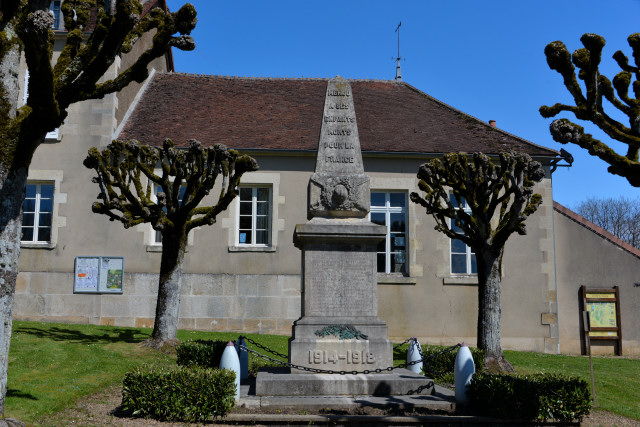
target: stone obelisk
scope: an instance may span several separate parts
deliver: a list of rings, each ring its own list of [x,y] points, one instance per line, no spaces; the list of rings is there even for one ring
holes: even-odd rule
[[[267,368],[259,371],[256,382],[256,396],[334,396],[432,394],[434,381],[404,369],[389,372],[387,368],[393,366],[392,347],[385,322],[378,318],[376,249],[378,243],[384,239],[386,229],[367,220],[370,203],[369,178],[364,172],[352,92],[349,84],[344,78],[336,77],[328,82],[315,172],[309,181],[308,222],[297,225],[294,234],[294,243],[302,252],[302,298],[301,317],[294,322],[289,347],[289,362],[295,366],[322,370],[326,372],[312,372],[293,367],[289,369]]]
[[[370,204],[369,178],[364,172],[355,111],[351,87],[345,79],[338,77],[328,81],[315,172],[309,181],[308,223],[296,225],[293,242],[302,252],[302,316],[294,324],[289,346],[289,359],[292,364],[334,371],[372,371],[392,366],[392,346],[388,339],[387,325],[378,318],[376,244],[384,239],[386,228],[366,220]]]

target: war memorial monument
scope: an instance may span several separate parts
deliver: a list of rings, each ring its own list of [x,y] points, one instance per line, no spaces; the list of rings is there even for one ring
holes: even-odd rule
[[[305,396],[430,394],[433,387],[433,381],[404,369],[388,370],[393,364],[393,351],[385,322],[378,318],[376,251],[378,243],[385,238],[386,227],[372,223],[367,218],[370,205],[370,179],[364,172],[352,91],[348,82],[344,78],[337,77],[328,81],[315,170],[308,187],[308,222],[295,226],[294,243],[302,252],[301,317],[294,322],[289,343],[289,363],[306,369],[273,369],[258,373],[255,394],[264,396],[293,395]]]

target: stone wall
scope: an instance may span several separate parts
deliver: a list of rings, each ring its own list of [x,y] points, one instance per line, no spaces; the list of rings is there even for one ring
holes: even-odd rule
[[[640,316],[637,311],[640,306],[640,258],[623,249],[556,210],[554,215],[558,269],[558,319],[560,334],[560,349],[562,353],[580,354],[584,346],[581,324],[581,307],[579,290],[582,285],[588,288],[606,288],[619,287],[622,335],[622,355],[640,355]],[[614,345],[602,341],[591,346],[594,354],[614,354]]]
[[[184,274],[181,296],[179,328],[212,331],[233,331],[249,333],[290,334],[292,322],[300,316],[300,277],[296,275],[240,275],[218,274]],[[123,294],[73,294],[73,273],[24,272],[19,274],[15,294],[14,318],[18,320],[50,321],[153,328],[158,282],[158,274],[125,273]]]

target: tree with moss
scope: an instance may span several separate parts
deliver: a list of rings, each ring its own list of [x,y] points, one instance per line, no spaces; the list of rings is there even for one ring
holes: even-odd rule
[[[584,47],[576,50],[571,55],[561,40],[550,43],[545,47],[545,53],[549,67],[562,75],[565,86],[574,99],[575,105],[569,105],[558,103],[552,106],[542,106],[539,111],[544,118],[554,117],[563,111],[573,113],[577,119],[593,123],[613,139],[622,142],[627,146],[626,153],[619,153],[605,143],[584,132],[584,128],[564,118],[554,120],[549,127],[554,140],[563,144],[574,143],[609,164],[608,172],[624,177],[633,187],[640,187],[640,164],[639,160],[640,136],[640,32],[628,37],[628,43],[632,49],[633,65],[622,51],[618,51],[612,56],[622,70],[611,81],[599,72],[602,51],[605,45],[605,39],[599,35],[587,33],[580,38]],[[603,104],[605,98],[613,107],[629,118],[629,124],[626,125],[615,119],[605,111]]]
[[[111,221],[120,221],[127,228],[143,223],[148,223],[162,235],[162,252],[154,328],[148,344],[156,348],[176,343],[183,260],[189,232],[196,227],[213,224],[218,214],[225,210],[238,193],[238,186],[243,173],[258,170],[255,159],[219,144],[204,148],[199,141],[192,140],[187,150],[177,149],[171,140],[166,139],[161,147],[142,145],[135,141],[126,142],[115,141],[101,151],[94,147],[90,150],[83,164],[98,174],[92,180],[100,186],[99,201],[92,205],[93,212],[107,215]],[[210,206],[199,206],[214,187],[219,177],[221,181],[216,203]]]
[[[54,37],[52,28],[54,20],[49,11],[49,0],[0,0],[0,321],[0,413],[4,413],[8,356],[11,333],[13,300],[18,269],[22,220],[22,209],[29,166],[36,149],[44,142],[46,134],[61,125],[71,104],[84,100],[100,98],[123,88],[133,81],[142,82],[148,75],[147,67],[153,59],[165,54],[170,45],[186,50],[195,48],[189,33],[196,25],[196,12],[192,5],[187,4],[175,13],[167,13],[158,7],[141,17],[142,7],[139,0],[113,0],[113,11],[104,11],[104,0],[78,0],[62,2],[62,11],[67,32],[64,46],[56,63],[52,64]],[[120,72],[114,79],[99,81],[119,55],[130,51],[141,34],[153,31],[153,42],[130,67]],[[29,70],[27,103],[18,109],[20,63],[22,53]],[[92,33],[86,32],[92,13],[96,18]]]
[[[436,222],[436,229],[450,238],[462,241],[476,254],[478,289],[477,347],[486,351],[485,364],[486,368],[513,371],[512,366],[504,359],[501,343],[501,289],[502,263],[505,244],[513,233],[526,234],[525,220],[536,211],[542,199],[540,195],[533,192],[533,186],[544,178],[544,171],[540,163],[531,159],[526,153],[500,153],[499,158],[493,159],[483,154],[449,153],[420,166],[417,176],[419,180],[418,187],[424,194],[412,192],[410,197],[413,202],[423,206]]]

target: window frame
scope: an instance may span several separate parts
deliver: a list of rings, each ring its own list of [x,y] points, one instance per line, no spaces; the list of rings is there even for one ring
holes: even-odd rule
[[[55,30],[60,30],[65,28],[60,28],[60,24],[64,24],[64,21],[62,13],[62,6],[63,0],[51,0],[49,6],[49,10],[54,19],[54,23],[51,27]],[[56,11],[55,4],[57,2],[59,2],[58,6]],[[55,24],[57,20],[57,25]]]
[[[27,103],[29,92],[28,85],[29,75],[29,71],[27,67],[25,70],[24,84],[23,99],[23,105],[26,105]],[[60,135],[59,128],[55,128],[54,130],[48,132],[45,136],[45,140],[54,141],[60,141]]]
[[[449,238],[449,269],[452,276],[477,276],[477,260],[475,266],[475,273],[473,270],[474,265],[472,260],[477,256],[470,246],[458,239]],[[453,272],[453,255],[465,255],[465,272]],[[452,203],[458,209],[462,209],[465,213],[471,214],[471,210],[463,197],[459,204],[454,192],[450,192],[450,199]],[[465,245],[465,252],[454,252],[454,241],[457,241]],[[453,231],[454,224],[453,219],[449,219],[449,226]]]
[[[385,239],[385,267],[384,271],[378,271],[378,274],[395,275],[409,276],[409,241],[408,237],[409,233],[408,196],[408,192],[401,190],[379,190],[377,189],[370,192],[371,199],[374,193],[384,194],[385,198],[385,206],[380,206],[370,205],[370,211],[367,218],[371,220],[371,213],[384,213],[386,230]],[[391,214],[399,214],[404,214],[404,230],[400,233],[404,234],[404,251],[391,251],[391,239],[392,233],[399,233],[391,231]],[[391,255],[395,253],[404,253],[404,266],[403,271],[392,271]],[[396,206],[391,206],[391,194],[400,194],[404,196],[404,206],[400,207]],[[381,252],[376,249],[376,259]]]
[[[152,228],[151,244],[150,242],[150,246],[162,246],[162,235],[160,231]],[[158,190],[163,187],[157,183],[153,183],[153,189],[152,200],[157,203],[157,198]],[[186,183],[181,185],[179,199],[179,204],[183,204],[182,203],[183,198],[186,191]]]
[[[38,180],[27,181],[26,186],[32,185],[36,186],[34,202],[34,212],[25,212],[25,203],[31,198],[26,197],[27,186],[25,189],[25,198],[23,202],[23,207],[20,245],[26,245],[47,246],[51,245],[53,241],[54,219],[55,212],[54,211],[56,196],[55,181]],[[48,228],[49,236],[48,240],[40,240],[38,239],[40,232],[40,218],[41,213],[42,190],[43,185],[51,186],[51,198],[46,200],[51,200],[51,208],[50,212],[44,212],[50,214],[50,224],[45,228]],[[33,214],[33,224],[25,227],[33,228],[32,239],[30,240],[23,240],[22,235],[24,227],[25,229],[24,220],[26,214]]]
[[[273,242],[272,236],[273,234],[273,189],[271,185],[251,184],[244,184],[239,187],[238,202],[237,200],[238,207],[236,216],[235,235],[235,246],[239,248],[268,248],[272,246]],[[252,191],[251,206],[251,230],[252,241],[257,235],[257,231],[262,229],[257,229],[257,218],[262,215],[258,214],[257,209],[258,203],[263,202],[257,199],[258,189],[266,189],[268,194],[267,205],[266,224],[266,230],[267,234],[266,243],[240,242],[240,236],[241,232],[240,224],[242,216],[248,216],[242,214],[241,206],[243,201],[241,198],[242,189],[248,189],[249,187]]]

